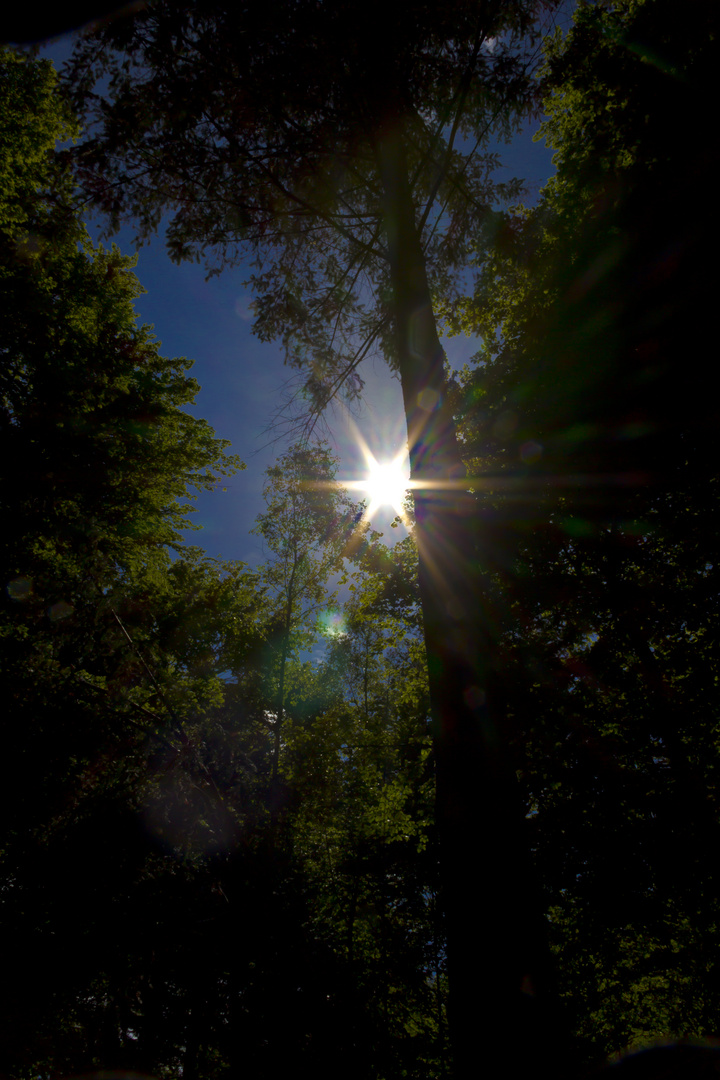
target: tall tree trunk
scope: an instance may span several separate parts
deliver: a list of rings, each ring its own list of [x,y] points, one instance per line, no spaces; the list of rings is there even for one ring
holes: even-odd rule
[[[542,915],[531,877],[519,787],[506,758],[502,728],[493,699],[493,657],[496,647],[488,614],[483,608],[483,568],[478,565],[475,540],[477,502],[469,495],[446,386],[443,350],[439,341],[409,183],[401,130],[397,125],[381,131],[375,146],[383,193],[401,381],[406,414],[419,555],[420,585],[437,763],[437,815],[441,847],[441,876],[448,946],[449,1020],[456,1080],[488,1074],[481,1064],[497,1058],[497,1049],[504,1046],[502,1075],[508,1077],[539,1074],[547,1053],[553,1061],[552,1074],[556,1078],[562,1050],[546,1003],[549,968]]]

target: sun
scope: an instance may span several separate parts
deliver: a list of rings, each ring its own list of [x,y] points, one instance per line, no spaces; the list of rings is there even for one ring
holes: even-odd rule
[[[350,491],[361,493],[366,503],[362,516],[366,522],[384,507],[392,507],[405,525],[409,527],[404,505],[408,491],[415,487],[415,483],[409,478],[410,469],[406,444],[397,452],[398,438],[393,439],[396,451],[394,456],[384,456],[379,460],[370,449],[366,440],[353,419],[348,416],[346,420],[354,442],[364,460],[364,474],[342,481],[344,487]]]
[[[386,461],[378,461],[367,446],[362,446],[367,471],[365,477],[345,482],[345,486],[351,490],[365,493],[368,500],[365,517],[369,519],[383,506],[391,506],[397,514],[404,518],[403,504],[407,492],[412,485],[408,477],[407,456],[404,450],[394,458]]]
[[[408,486],[408,479],[406,471],[402,466],[401,461],[395,460],[382,463],[375,460],[368,464],[367,491],[371,503],[377,506],[390,505],[397,509],[401,508]]]

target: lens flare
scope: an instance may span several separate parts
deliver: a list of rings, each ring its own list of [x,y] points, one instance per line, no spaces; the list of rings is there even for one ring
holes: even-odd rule
[[[345,621],[342,614],[339,610],[329,608],[320,613],[319,618],[319,626],[321,631],[325,636],[332,637],[343,637],[346,633],[346,628]]]

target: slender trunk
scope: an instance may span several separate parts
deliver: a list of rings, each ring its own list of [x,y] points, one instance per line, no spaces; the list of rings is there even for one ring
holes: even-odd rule
[[[284,692],[286,667],[289,650],[294,602],[294,586],[298,562],[297,552],[295,554],[290,579],[287,590],[287,600],[281,650],[278,692],[278,701],[275,725],[272,770],[272,781],[276,780],[278,775],[281,740],[281,732],[284,716]]]
[[[278,775],[281,740],[281,730],[284,717],[284,697],[285,675],[289,643],[290,626],[286,624],[282,640],[278,690],[278,701],[274,732],[274,739],[272,773],[272,781],[276,780]]]
[[[354,963],[354,929],[357,910],[357,906],[359,891],[359,884],[357,871],[354,873],[346,926],[347,953],[348,967],[352,973]]]
[[[482,1074],[481,1062],[494,1059],[489,1047],[507,1047],[500,1071],[505,1078],[542,1072],[543,1046],[553,1057],[552,1076],[557,1077],[562,1048],[555,1044],[544,999],[548,968],[542,914],[532,887],[519,788],[506,758],[492,690],[494,640],[490,620],[483,608],[482,567],[478,566],[474,536],[478,504],[467,492],[453,415],[447,398],[443,351],[438,338],[422,249],[416,225],[401,134],[397,127],[381,132],[375,145],[383,193],[401,380],[407,424],[416,521],[421,596],[437,761],[437,816],[441,847],[441,871],[448,940],[449,1022],[456,1080]]]
[[[199,1062],[201,1021],[197,1013],[194,1000],[186,1019],[185,1049],[183,1057],[182,1074],[184,1080],[199,1080]]]
[[[366,723],[369,723],[369,704],[368,699],[369,677],[368,664],[369,666],[369,644],[367,640],[365,642],[365,651],[363,665],[363,688],[364,714]]]
[[[442,930],[442,920],[439,908],[437,891],[431,900],[432,910],[433,939],[434,951],[435,1001],[441,1072],[440,1076],[445,1076],[447,1071],[446,1058],[446,1005],[443,993],[442,981],[443,977],[441,955],[444,948],[444,938]]]

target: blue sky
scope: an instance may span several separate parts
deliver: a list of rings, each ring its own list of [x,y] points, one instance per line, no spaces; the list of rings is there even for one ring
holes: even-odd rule
[[[174,265],[167,256],[160,238],[140,249],[136,274],[147,292],[135,302],[140,321],[152,324],[165,356],[184,356],[194,360],[192,373],[202,388],[193,412],[209,421],[218,436],[227,439],[248,468],[226,482],[227,491],[199,495],[194,521],[203,531],[190,533],[189,541],[204,548],[210,556],[257,562],[263,555],[258,539],[248,534],[258,513],[264,508],[262,493],[265,470],[286,447],[286,441],[276,441],[284,429],[273,421],[287,397],[294,372],[284,366],[278,345],[261,343],[251,335],[250,297],[242,282],[247,275],[240,266],[206,282],[203,268],[192,264]],[[355,417],[358,427],[377,459],[394,457],[404,446],[404,423],[400,385],[380,359],[367,361],[361,372],[366,384],[363,403]],[[528,182],[530,202],[553,171],[548,149],[532,141],[533,127],[529,127],[509,146],[501,148],[503,164],[498,178],[522,177]],[[340,479],[362,474],[364,460],[340,409],[327,414],[329,440],[340,459]],[[455,338],[444,341],[451,364],[459,366],[474,353],[472,340]],[[59,38],[41,51],[58,65],[70,52],[72,37]],[[389,508],[380,511],[373,523],[392,541],[398,533],[387,528],[395,513]],[[133,252],[129,229],[113,238],[124,254]]]

